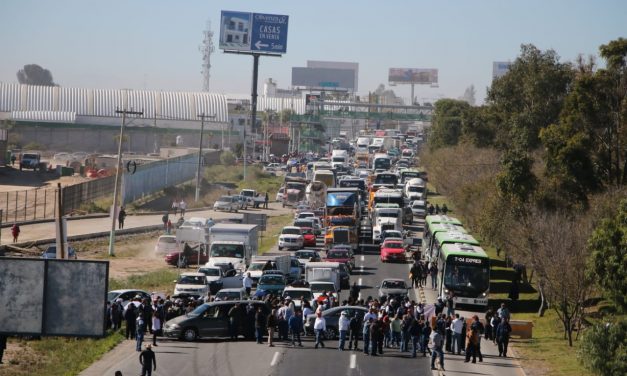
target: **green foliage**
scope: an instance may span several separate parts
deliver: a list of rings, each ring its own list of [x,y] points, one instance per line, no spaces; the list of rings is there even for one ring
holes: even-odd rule
[[[37,150],[42,151],[47,149],[45,145],[38,143],[34,142],[30,142],[23,146],[23,150],[25,151],[30,150]]]
[[[591,253],[589,267],[589,272],[612,304],[614,304],[618,311],[623,313],[627,312],[627,199],[623,199],[620,203],[617,213],[612,218],[608,218],[602,221],[595,229],[588,241],[588,247]]]
[[[584,365],[592,372],[605,376],[623,375],[627,374],[627,319],[621,318],[613,322],[603,323],[599,323],[589,328],[584,332],[582,344],[579,354],[579,356]]]
[[[429,146],[433,149],[456,145],[459,141],[462,129],[462,120],[466,112],[470,110],[470,105],[464,101],[449,99],[443,99],[435,102],[435,108],[429,141]]]
[[[552,50],[542,51],[530,44],[521,46],[521,54],[512,65],[505,76],[495,79],[488,91],[487,100],[501,120],[502,125],[512,134],[508,146],[517,145],[523,149],[534,148],[539,145],[538,138],[539,130],[557,121],[569,85],[572,80],[573,74],[570,64],[560,63],[558,54]]]
[[[234,145],[233,151],[236,157],[242,157],[243,153],[243,145],[242,143],[238,143]]]
[[[229,151],[223,151],[220,156],[220,160],[223,165],[228,166],[232,166],[235,162],[235,157],[233,153]]]
[[[497,176],[497,186],[501,194],[515,204],[521,204],[527,201],[537,186],[537,179],[531,170],[533,165],[533,159],[525,152],[519,149],[512,149],[506,151],[501,162],[502,166],[502,170]]]

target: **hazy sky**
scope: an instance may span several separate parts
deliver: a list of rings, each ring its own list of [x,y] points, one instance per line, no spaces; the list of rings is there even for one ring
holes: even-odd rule
[[[115,88],[194,91],[202,89],[201,56],[198,50],[207,21],[211,20],[216,45],[221,9],[290,15],[287,54],[280,58],[262,57],[259,74],[260,91],[266,78],[271,77],[282,87],[290,87],[292,66],[306,66],[307,59],[359,62],[359,90],[363,95],[381,83],[387,84],[388,67],[439,68],[440,88],[416,87],[417,98],[459,97],[470,84],[476,85],[478,100],[482,99],[491,80],[492,62],[516,59],[522,43],[532,43],[542,49],[554,48],[564,60],[572,60],[579,54],[598,54],[598,46],[621,36],[627,38],[627,1],[537,0],[517,1],[495,0],[370,1],[322,0],[313,1],[285,0],[247,1],[239,0],[0,0],[0,82],[16,83],[16,71],[26,64],[36,63],[50,70],[56,82],[65,87]],[[252,70],[252,56],[225,54],[217,48],[212,56],[211,91],[223,93],[250,93]],[[396,93],[409,99],[409,87],[396,86]]]

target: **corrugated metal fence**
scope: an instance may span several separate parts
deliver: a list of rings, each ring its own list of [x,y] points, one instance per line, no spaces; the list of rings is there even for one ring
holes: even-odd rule
[[[157,192],[166,187],[183,183],[192,179],[195,177],[198,160],[198,152],[160,161],[138,166],[136,172],[132,174],[125,172],[123,176],[123,205]]]

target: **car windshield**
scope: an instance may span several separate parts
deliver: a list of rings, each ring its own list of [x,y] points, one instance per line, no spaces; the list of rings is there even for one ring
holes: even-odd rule
[[[286,297],[288,296],[293,299],[300,299],[303,297],[308,300],[312,300],[312,295],[311,291],[305,290],[289,290],[284,292],[283,296]]]
[[[300,228],[285,228],[282,230],[282,234],[299,235],[301,234],[301,232]]]
[[[175,244],[176,242],[176,238],[170,237],[161,237],[160,239],[159,237],[159,242],[162,243],[171,244]]]
[[[283,277],[275,275],[265,275],[263,276],[262,276],[259,282],[259,284],[272,285],[283,285],[284,281]]]
[[[398,212],[381,212],[377,215],[380,217],[389,217],[394,218],[398,217]]]
[[[109,292],[107,295],[107,301],[113,301],[119,294],[120,293],[114,292]]]
[[[243,258],[243,246],[239,244],[212,244],[211,249],[211,257],[215,257]]]
[[[327,258],[348,258],[348,252],[342,251],[329,251],[327,254]]]
[[[218,201],[225,202],[231,202],[232,200],[231,196],[221,196],[218,200]]]
[[[425,207],[425,205],[423,204],[413,204],[412,208],[419,209],[424,209]]]
[[[186,284],[201,285],[205,283],[204,278],[200,276],[181,276],[179,279],[178,283],[181,284]]]
[[[295,222],[295,226],[300,227],[313,227],[313,222],[309,220],[299,220]]]
[[[233,291],[231,292],[218,292],[216,296],[216,298],[218,298],[222,300],[234,300],[241,299],[241,295],[239,292]]]
[[[383,288],[392,289],[402,289],[406,288],[405,285],[404,281],[384,281],[382,285]]]
[[[315,253],[313,252],[298,252],[294,255],[299,259],[310,259],[311,257],[315,257]]]
[[[265,264],[266,263],[251,263],[248,269],[250,271],[257,271],[262,270]]]
[[[200,268],[198,272],[201,273],[205,274],[207,276],[221,276],[220,269],[216,268]]]
[[[313,234],[313,229],[311,228],[303,228],[302,230],[303,234],[305,234],[309,235]]]
[[[187,316],[193,317],[197,317],[201,315],[207,310],[208,306],[209,305],[204,304],[199,306],[191,312],[187,314],[189,315]]]
[[[386,242],[388,243],[384,243],[384,247],[387,248],[397,249],[401,249],[403,248],[403,244],[398,242]]]

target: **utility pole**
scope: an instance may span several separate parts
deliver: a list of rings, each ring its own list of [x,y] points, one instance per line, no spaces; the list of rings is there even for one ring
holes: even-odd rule
[[[115,114],[122,114],[122,121],[119,138],[117,159],[115,180],[114,187],[114,192],[111,216],[111,227],[109,241],[109,251],[108,249],[109,256],[114,256],[114,247],[115,229],[117,213],[117,205],[119,193],[118,190],[122,157],[122,147],[125,123],[127,115],[143,115],[143,111],[129,111],[125,110],[115,110]]]
[[[203,138],[204,128],[204,124],[205,118],[215,118],[215,115],[211,116],[206,115],[203,113],[197,116],[201,119],[201,127],[200,138],[199,149],[198,162],[196,174],[196,183],[195,198],[195,202],[199,201],[200,190],[201,184],[201,174],[202,156]]]

